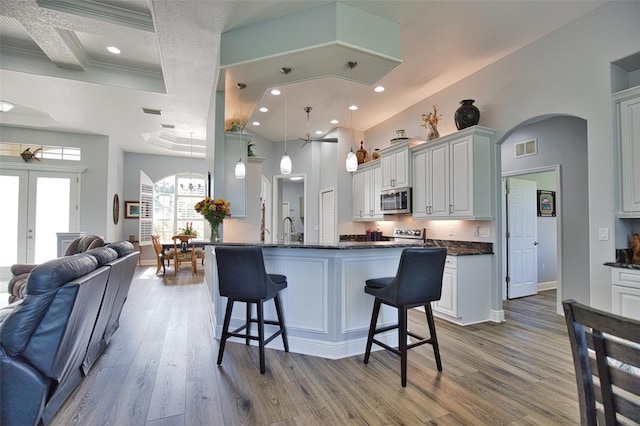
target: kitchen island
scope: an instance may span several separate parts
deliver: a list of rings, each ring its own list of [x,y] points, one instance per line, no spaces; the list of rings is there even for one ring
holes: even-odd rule
[[[415,247],[420,245],[388,241],[384,242],[349,242],[327,245],[294,243],[290,244],[254,244],[262,247],[266,269],[270,273],[287,275],[288,286],[281,294],[290,351],[333,359],[364,353],[374,298],[364,293],[365,280],[372,278],[395,275],[403,247]],[[215,336],[220,338],[227,299],[219,295],[215,257],[215,246],[209,244],[206,248],[205,275]],[[397,321],[397,314],[395,309],[384,306],[380,314],[380,323],[391,324]],[[236,304],[233,312],[231,328],[239,326],[245,315],[244,304]],[[390,332],[381,338],[393,346],[397,345],[397,332]],[[268,301],[265,305],[265,318],[275,318],[274,304]],[[275,339],[268,347],[282,350],[282,339]],[[222,243],[223,246],[245,246],[251,244],[239,243]],[[273,330],[266,326],[267,333]]]
[[[335,359],[364,353],[373,304],[373,298],[363,292],[366,279],[396,275],[402,249],[409,247],[429,247],[433,245],[390,241],[374,242],[345,242],[329,245],[296,243],[278,244],[218,243],[223,246],[261,245],[267,272],[287,275],[288,286],[281,294],[290,350],[293,352]],[[226,299],[219,295],[215,257],[215,245],[206,245],[205,276],[215,337],[221,337]],[[378,325],[389,325],[397,322],[397,309],[382,305]],[[245,315],[244,304],[236,304],[233,312],[231,328],[241,325]],[[397,346],[397,331],[391,331],[376,337],[392,346]],[[265,318],[276,318],[273,303],[265,303]],[[268,347],[282,350],[282,339],[275,339]],[[274,330],[265,326],[267,332]]]

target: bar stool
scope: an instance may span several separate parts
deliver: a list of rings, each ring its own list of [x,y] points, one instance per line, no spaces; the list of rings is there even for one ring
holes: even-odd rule
[[[262,252],[260,247],[226,247],[216,246],[215,251],[217,265],[220,295],[228,298],[218,356],[217,365],[221,364],[227,339],[231,337],[245,338],[245,344],[249,345],[249,340],[257,340],[259,345],[260,373],[265,374],[264,347],[278,336],[282,336],[285,352],[289,351],[288,343],[281,304],[279,296],[279,292],[287,287],[286,275],[266,274]],[[246,302],[246,319],[243,325],[230,332],[229,328],[234,302]],[[270,299],[274,300],[278,321],[264,319],[263,304]],[[279,330],[265,340],[264,333],[264,324],[279,326]],[[258,329],[258,336],[251,335],[251,323],[257,323]],[[252,318],[252,304],[256,304],[257,318]]]
[[[400,356],[401,360],[401,386],[406,388],[407,350],[427,343],[432,345],[438,371],[442,371],[442,368],[433,315],[430,302],[439,300],[441,296],[443,274],[447,250],[443,248],[434,249],[414,248],[407,248],[402,251],[399,266],[395,277],[390,277],[370,279],[366,281],[365,292],[375,297],[364,359],[364,364],[368,363],[373,342]],[[407,330],[407,310],[417,306],[424,306],[430,334],[429,340]],[[398,308],[398,324],[376,328],[381,303]],[[398,328],[398,350],[374,338],[376,334],[388,331]],[[407,336],[419,339],[416,343],[407,344]]]

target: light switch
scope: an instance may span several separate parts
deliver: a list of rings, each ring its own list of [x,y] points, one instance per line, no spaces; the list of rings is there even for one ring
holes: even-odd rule
[[[599,240],[602,241],[608,241],[609,239],[609,229],[607,228],[599,228]]]
[[[479,233],[480,237],[490,237],[490,227],[480,227],[479,229]]]

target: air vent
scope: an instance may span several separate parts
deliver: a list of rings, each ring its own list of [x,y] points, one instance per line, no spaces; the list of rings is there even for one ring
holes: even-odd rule
[[[147,114],[157,115],[161,115],[162,113],[162,111],[158,109],[154,109],[142,107],[143,112]]]
[[[515,144],[514,149],[515,147],[515,158],[519,158],[521,157],[533,155],[537,155],[537,139],[531,139],[531,140],[520,142]]]
[[[174,129],[175,127],[175,125],[171,124],[161,124],[161,127],[167,129]]]

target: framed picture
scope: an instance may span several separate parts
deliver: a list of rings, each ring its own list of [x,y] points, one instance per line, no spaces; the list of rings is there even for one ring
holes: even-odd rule
[[[556,217],[555,193],[554,191],[538,190],[537,193],[537,215],[543,217]]]
[[[125,218],[139,218],[140,216],[140,203],[137,201],[125,201]]]

